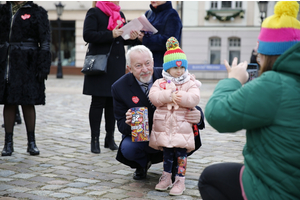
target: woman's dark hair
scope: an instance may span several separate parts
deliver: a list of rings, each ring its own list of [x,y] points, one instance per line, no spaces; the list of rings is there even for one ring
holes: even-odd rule
[[[268,55],[261,54],[258,56],[262,56],[264,57],[264,61],[263,65],[260,63],[259,62],[260,68],[260,75],[264,72],[272,70],[274,64],[277,59],[280,55],[270,55],[272,56]]]

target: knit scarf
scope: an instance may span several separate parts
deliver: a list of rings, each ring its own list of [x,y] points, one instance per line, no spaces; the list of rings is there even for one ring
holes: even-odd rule
[[[190,76],[188,70],[186,70],[184,74],[181,76],[176,78],[172,77],[169,73],[164,70],[163,69],[162,74],[163,78],[167,81],[169,80],[175,83],[176,84],[182,84],[190,80]]]
[[[109,30],[113,30],[118,24],[118,21],[122,22],[122,17],[121,19],[120,10],[120,6],[118,6],[113,3],[106,1],[97,1],[96,6],[97,7],[102,11],[108,16],[109,16],[109,21],[107,29]],[[123,25],[123,23],[121,23],[121,28]]]
[[[19,2],[12,2],[12,14],[15,15],[17,11],[27,3],[27,1],[25,1],[19,4],[17,3]]]

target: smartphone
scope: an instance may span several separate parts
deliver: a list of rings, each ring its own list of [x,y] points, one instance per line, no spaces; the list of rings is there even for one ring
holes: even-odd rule
[[[258,77],[259,71],[258,73],[259,69],[259,65],[255,63],[249,63],[247,67],[247,71],[249,75],[249,78],[247,82],[248,82]]]

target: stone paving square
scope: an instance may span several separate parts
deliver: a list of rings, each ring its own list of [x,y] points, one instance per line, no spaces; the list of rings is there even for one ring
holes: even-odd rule
[[[181,199],[191,200],[196,199],[201,199],[197,185],[200,174],[205,167],[214,163],[225,162],[243,162],[242,150],[245,143],[245,130],[236,133],[226,134],[219,134],[206,122],[206,128],[201,131],[202,147],[188,158],[186,177],[186,189],[182,196],[177,197],[169,196],[168,192],[155,191],[154,188],[158,181],[163,169],[162,163],[152,165],[148,172],[147,180],[136,181],[131,176],[135,170],[124,165],[115,160],[117,152],[104,148],[105,122],[101,122],[100,144],[101,154],[94,154],[90,152],[90,132],[88,115],[91,97],[82,94],[83,76],[71,76],[65,75],[63,79],[57,79],[55,75],[50,75],[46,83],[46,106],[36,106],[36,142],[41,154],[37,156],[31,156],[26,152],[27,146],[27,138],[23,117],[22,124],[14,126],[14,135],[13,139],[15,152],[9,157],[0,157],[0,200],[54,200],[58,199],[71,200],[125,199],[129,200],[146,199],[154,200]],[[218,81],[199,80],[202,81],[200,107],[205,111],[205,106]],[[2,151],[4,143],[4,129],[0,128],[0,147]],[[115,138],[117,145],[121,140],[121,136],[116,127]],[[4,105],[0,105],[2,111]],[[4,122],[0,119],[0,124]]]

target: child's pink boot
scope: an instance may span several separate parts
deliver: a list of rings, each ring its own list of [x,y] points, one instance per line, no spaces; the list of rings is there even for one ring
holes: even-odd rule
[[[176,176],[175,179],[175,181],[173,185],[172,189],[171,189],[169,194],[172,195],[176,196],[177,195],[182,195],[182,194],[185,189],[185,177]]]
[[[171,179],[172,173],[170,173],[163,171],[163,173],[159,180],[159,183],[156,185],[155,190],[161,191],[165,191],[166,190],[172,186],[172,181]]]

